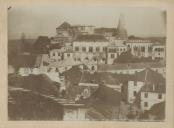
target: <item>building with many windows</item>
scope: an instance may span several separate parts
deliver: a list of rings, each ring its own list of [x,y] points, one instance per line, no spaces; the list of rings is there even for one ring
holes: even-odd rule
[[[107,47],[109,43],[109,42],[104,36],[100,35],[96,35],[92,34],[94,35],[81,35],[77,36],[76,40],[74,41],[73,42],[74,59],[77,60],[82,61],[82,62],[86,60],[93,60],[97,62],[98,63],[105,63],[106,61],[106,53]]]
[[[140,102],[141,110],[143,111],[150,110],[153,105],[160,103],[165,101],[165,83],[161,83],[157,84],[148,84],[143,86],[140,92]]]
[[[159,91],[160,94],[163,89],[164,92],[165,88],[165,78],[160,74],[150,69],[145,69],[144,71],[138,72],[130,79],[129,78],[128,82],[123,86],[122,93],[126,94],[124,96],[124,100],[132,104],[138,101],[138,103],[140,98],[141,104],[141,105],[144,104],[145,101],[144,101],[141,99],[144,94],[144,92],[149,92],[150,96],[152,92],[153,93],[155,94],[152,94],[152,97],[156,95],[156,91]],[[159,102],[157,101],[152,101],[154,104]],[[148,107],[147,110],[150,107],[146,106],[144,107]],[[151,99],[150,97],[149,101]],[[152,102],[151,105],[152,107]],[[158,100],[157,98],[156,100]]]
[[[127,46],[125,44],[121,43],[114,43],[110,44],[107,48],[107,64],[113,64],[114,60],[118,58],[117,57],[123,52],[126,52],[127,50]]]
[[[166,49],[164,44],[161,44],[157,43],[159,44],[154,44],[153,46],[153,50],[152,59],[155,59],[153,60],[158,59],[165,59],[166,57]]]
[[[131,50],[132,55],[139,57],[151,57],[152,55],[152,51],[153,53],[152,48],[153,50],[152,46],[154,43],[148,40],[139,40],[135,39],[133,40],[128,40],[126,43],[127,45]]]

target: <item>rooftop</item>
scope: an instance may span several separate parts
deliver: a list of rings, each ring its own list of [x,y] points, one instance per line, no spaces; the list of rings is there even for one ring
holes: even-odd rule
[[[148,62],[146,63],[120,63],[112,65],[104,64],[102,64],[98,65],[98,70],[101,71],[118,70],[121,70],[134,69],[150,68],[156,68],[165,67],[165,65],[161,63],[152,62]]]
[[[81,64],[81,62],[76,62],[73,58],[69,58],[58,62],[50,62],[48,66],[49,67],[61,67],[72,66]]]
[[[127,43],[153,43],[149,40],[141,39],[130,39],[132,40],[128,40]]]
[[[75,40],[75,41],[86,42],[108,42],[108,41],[104,36],[100,35],[90,34],[92,35],[78,35],[76,39]]]
[[[105,72],[107,73],[96,73],[96,72],[93,74],[92,74],[88,72],[83,72],[81,78],[82,79],[78,82],[82,83],[97,84],[101,84],[103,81],[105,84],[112,85],[118,85],[119,83],[119,79],[114,75],[116,74],[109,73]]]
[[[71,25],[67,22],[66,21],[64,22],[59,26],[55,29],[67,29],[71,27]]]
[[[109,32],[116,33],[116,28],[105,28],[101,27],[103,28],[97,28],[93,31],[95,31],[95,33],[100,33]]]
[[[141,91],[146,92],[152,92],[161,93],[165,93],[166,91],[166,89],[165,84],[160,83],[158,84],[147,84],[141,88]]]
[[[63,47],[62,44],[56,43],[54,44],[50,44],[49,48],[50,50],[55,49],[61,49]]]
[[[98,98],[102,101],[108,104],[119,106],[121,101],[121,93],[111,88],[104,85],[100,85],[98,89],[94,94],[94,96]]]
[[[149,84],[149,83],[154,84],[165,84],[165,78],[160,74],[148,68],[140,72],[135,73],[135,75],[134,80],[139,81],[145,82]]]

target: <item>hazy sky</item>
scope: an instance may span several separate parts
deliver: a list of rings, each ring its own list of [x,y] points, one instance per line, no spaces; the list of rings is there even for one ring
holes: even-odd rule
[[[18,7],[12,7],[8,12],[8,31],[10,39],[19,38],[21,37],[21,33],[25,33],[26,37],[31,38],[35,38],[40,35],[45,35],[50,37],[56,34],[55,28],[59,26],[62,22],[66,21],[73,25],[82,24],[93,25],[97,27],[117,27],[119,17],[121,13],[125,15],[125,25],[128,31],[128,35],[143,36],[165,36],[166,31],[165,28],[165,20],[164,16],[163,9],[151,7],[141,7],[137,8],[133,7],[112,7],[100,6],[94,7],[86,6],[84,7],[76,6],[25,6],[21,7],[17,6]]]

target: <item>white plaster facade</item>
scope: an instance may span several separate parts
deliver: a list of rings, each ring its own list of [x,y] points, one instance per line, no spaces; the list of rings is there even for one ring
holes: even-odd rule
[[[106,49],[109,43],[108,41],[91,42],[79,41],[81,42],[77,41],[75,41],[73,42],[73,46],[74,56],[75,60],[79,60],[83,62],[86,58],[86,60],[91,60],[93,59],[97,61],[97,60],[101,53],[102,55],[103,53],[103,59],[105,58],[106,60]]]
[[[155,45],[154,44],[153,49],[152,59],[165,59],[166,58],[166,54],[165,45]]]
[[[132,55],[139,57],[151,57],[152,55],[152,45],[153,43],[147,40],[128,40],[126,44],[127,44],[127,45],[131,50]]]
[[[88,120],[86,117],[86,113],[87,109],[85,108],[73,108],[75,109],[71,108],[73,109],[69,108],[65,108],[64,111],[64,113],[63,120],[67,121],[71,121],[69,120],[73,121],[74,119],[74,121],[78,120],[82,120],[80,121],[84,120]]]
[[[161,102],[165,101],[165,93],[151,92],[141,92],[141,109],[142,111],[149,110],[150,110],[151,107],[156,104]]]
[[[128,81],[128,93],[127,91],[128,95],[127,93],[128,98],[127,96],[128,100],[127,98],[128,103],[133,103],[135,100],[137,95],[140,90],[144,85],[144,83],[139,81],[134,82],[136,81]]]

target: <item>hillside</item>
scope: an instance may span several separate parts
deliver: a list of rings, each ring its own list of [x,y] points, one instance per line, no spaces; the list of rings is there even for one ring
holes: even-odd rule
[[[54,101],[41,95],[36,94],[31,91],[26,90],[14,89],[9,88],[8,105],[8,110],[9,120],[62,120],[63,118],[63,108],[61,105]]]

